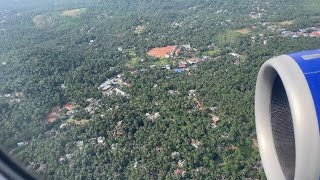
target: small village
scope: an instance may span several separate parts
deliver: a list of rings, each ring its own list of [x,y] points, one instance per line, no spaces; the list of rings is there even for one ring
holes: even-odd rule
[[[280,31],[280,35],[284,37],[289,37],[296,38],[303,37],[320,38],[320,27],[311,27],[309,28],[299,29],[299,31],[293,32],[294,31],[289,31],[284,28],[279,29],[278,31]]]

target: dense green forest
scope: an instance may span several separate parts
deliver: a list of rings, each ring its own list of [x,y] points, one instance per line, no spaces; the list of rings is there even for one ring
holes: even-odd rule
[[[274,56],[295,51],[320,48],[320,38],[309,36],[314,31],[320,31],[320,0],[241,0],[237,1],[227,0],[205,1],[189,0],[121,0],[117,1],[105,0],[53,0],[49,1],[23,0],[11,1],[0,1],[0,145],[31,169],[47,179],[249,179],[265,179],[256,143],[256,138],[254,122],[254,98],[255,82],[258,71],[263,62]],[[175,44],[181,53],[165,58],[155,58],[147,54],[150,49]],[[112,80],[111,86],[105,91],[99,86],[108,79]],[[182,62],[186,62],[186,67],[177,68]]]

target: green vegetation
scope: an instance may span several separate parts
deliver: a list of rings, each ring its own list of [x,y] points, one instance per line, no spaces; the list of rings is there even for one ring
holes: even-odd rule
[[[188,0],[130,0],[108,1],[80,0],[54,0],[48,4],[32,0],[26,0],[17,5],[15,1],[3,0],[0,4],[0,144],[17,157],[31,170],[36,171],[46,179],[247,179],[265,179],[258,152],[253,142],[256,137],[254,122],[254,94],[256,78],[260,66],[270,57],[299,50],[320,48],[320,42],[318,38],[305,37],[293,38],[280,36],[278,22],[290,20],[294,22],[289,28],[295,29],[319,26],[319,9],[303,10],[301,1],[273,0],[264,1],[248,0],[233,1],[229,0],[206,1]],[[149,49],[169,45],[183,46],[180,55],[158,60],[147,55]],[[197,62],[188,64],[184,72],[174,72],[180,61],[186,61],[191,58]],[[103,94],[99,86],[109,79],[109,83]],[[72,110],[62,107],[70,102],[77,107]],[[162,69],[165,64],[170,64],[172,68]],[[137,26],[145,29],[137,34]],[[27,142],[18,148],[18,142]],[[177,173],[177,169],[184,170],[183,174]],[[61,15],[67,11],[67,16]]]
[[[90,121],[88,120],[83,119],[81,120],[69,119],[68,118],[67,123],[78,125],[84,125],[88,123]]]
[[[128,62],[125,64],[129,67],[136,67],[140,61],[141,59],[138,57],[134,57],[130,59],[132,60]]]
[[[68,16],[75,17],[79,16],[87,11],[87,8],[81,8],[77,9],[73,9],[67,10],[61,13],[63,14],[60,15],[64,16]]]
[[[227,30],[227,31],[221,34],[220,34],[216,37],[216,41],[220,48],[221,47],[237,47],[241,46],[242,40],[242,39],[247,38],[248,38],[248,36],[231,30]]]
[[[306,0],[303,4],[303,6],[307,12],[308,11],[316,12],[318,11],[319,13],[320,4],[318,0]]]
[[[202,54],[210,56],[215,57],[220,55],[220,50],[210,50],[212,51],[205,52]]]
[[[153,64],[159,67],[169,64],[172,64],[168,61],[170,60],[166,58],[162,58],[158,60],[155,60],[153,63]]]

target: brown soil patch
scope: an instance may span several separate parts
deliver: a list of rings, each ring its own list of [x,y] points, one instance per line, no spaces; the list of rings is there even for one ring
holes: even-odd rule
[[[159,47],[151,49],[147,54],[150,56],[152,56],[158,58],[163,58],[167,55],[168,55],[173,52],[175,51],[173,50],[175,50],[177,46],[167,46],[165,47]]]
[[[53,108],[52,112],[51,112],[47,115],[46,122],[48,124],[53,123],[57,120],[59,112],[59,108],[60,109],[57,105],[57,107]]]

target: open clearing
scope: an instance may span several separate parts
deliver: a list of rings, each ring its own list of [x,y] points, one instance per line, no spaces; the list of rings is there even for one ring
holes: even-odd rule
[[[59,107],[57,106],[58,107],[54,107],[52,111],[52,112],[49,113],[46,118],[46,123],[49,124],[53,123],[57,120],[59,112]]]
[[[62,13],[63,16],[67,16],[72,17],[78,16],[85,12],[86,10],[86,8],[80,8],[78,9],[73,9],[65,11]]]
[[[148,53],[149,56],[152,56],[158,58],[163,58],[167,56],[165,55],[168,55],[173,52],[176,48],[178,46],[168,46],[164,47],[159,47],[151,49]]]
[[[128,62],[127,61],[126,66],[131,67],[136,67],[139,63],[141,59],[138,57],[134,57],[130,59],[132,60]]]
[[[53,25],[54,23],[54,19],[52,15],[48,14],[40,14],[42,15],[38,15],[33,18],[33,22],[36,27],[41,28],[49,27]]]
[[[78,9],[74,9],[68,10],[61,12],[62,11],[56,12],[50,12],[42,14],[40,14],[34,17],[32,20],[34,24],[37,28],[44,28],[53,27],[53,26],[58,24],[61,23],[68,24],[63,21],[67,18],[64,17],[76,17],[84,13],[88,9],[84,8],[80,8]],[[69,21],[68,22],[69,24]]]
[[[247,34],[251,33],[251,30],[247,28],[243,28],[243,29],[236,30],[236,32],[243,34]]]
[[[154,65],[156,65],[160,67],[161,66],[163,66],[169,64],[169,60],[165,58],[163,58],[159,60],[154,62]]]
[[[210,50],[212,51],[205,52],[204,55],[209,55],[207,56],[215,57],[219,55],[220,53],[220,51],[218,50]]]
[[[279,22],[277,23],[281,26],[287,26],[292,25],[294,21],[290,20],[286,21]]]

